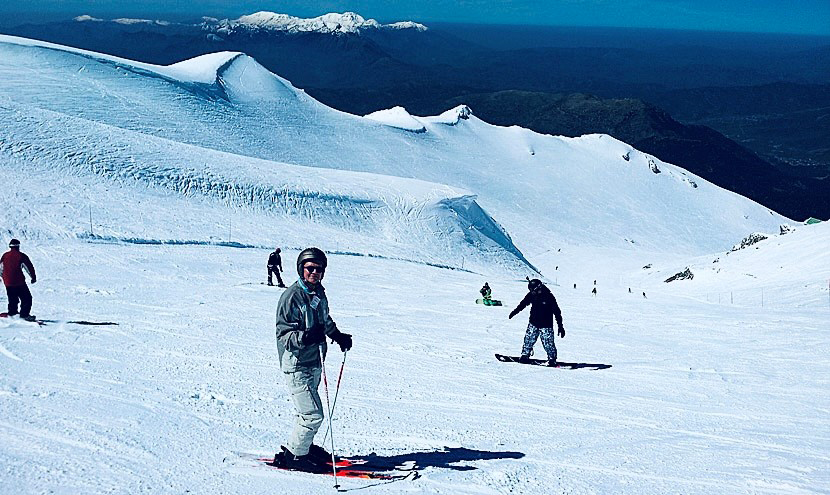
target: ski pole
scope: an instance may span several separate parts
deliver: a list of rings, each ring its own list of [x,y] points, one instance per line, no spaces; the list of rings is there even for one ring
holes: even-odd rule
[[[329,431],[332,431],[332,409],[330,405],[325,363],[323,348],[322,343],[318,348],[321,358],[322,374],[328,412]],[[331,433],[331,446],[332,466],[335,483],[334,488],[339,490],[340,486],[337,482],[337,474],[333,432]]]
[[[343,355],[343,359],[339,373],[335,391],[334,398],[332,405],[331,411],[332,415],[336,407],[337,399],[339,394],[339,390],[342,378],[346,357],[348,351],[344,351]],[[324,443],[328,437],[330,429],[331,428],[327,428],[322,443]]]

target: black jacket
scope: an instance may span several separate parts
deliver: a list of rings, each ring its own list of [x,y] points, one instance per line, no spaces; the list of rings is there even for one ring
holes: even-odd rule
[[[553,328],[553,320],[555,316],[558,327],[562,327],[562,318],[561,311],[555,298],[548,288],[543,285],[534,291],[530,291],[510,314],[511,318],[524,309],[526,306],[531,305],[529,322],[538,328]]]
[[[280,271],[281,269],[282,271],[281,258],[280,254],[275,251],[275,252],[270,253],[268,260],[268,266],[275,267],[279,267]]]

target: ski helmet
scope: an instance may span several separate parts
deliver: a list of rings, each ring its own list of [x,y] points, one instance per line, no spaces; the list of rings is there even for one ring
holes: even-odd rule
[[[543,285],[541,281],[541,280],[535,278],[528,281],[528,289],[529,291],[533,291],[538,289]]]
[[[313,261],[319,264],[325,269],[327,265],[327,258],[324,252],[318,248],[314,247],[309,247],[311,248],[304,249],[299,255],[297,259],[297,270],[300,277],[303,277],[303,270],[305,262]]]
[[[10,240],[9,245],[10,248],[19,248],[20,244],[20,242],[18,239],[14,239],[14,238]]]

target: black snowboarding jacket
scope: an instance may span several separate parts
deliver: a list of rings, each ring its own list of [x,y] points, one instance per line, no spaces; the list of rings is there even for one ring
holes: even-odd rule
[[[275,251],[275,252],[270,253],[268,260],[268,266],[274,268],[279,268],[280,271],[282,271],[281,257],[280,254]]]
[[[512,312],[508,315],[511,318],[523,310],[526,306],[531,305],[529,322],[538,328],[553,328],[553,320],[555,316],[558,329],[563,327],[561,311],[554,296],[546,286],[542,285],[540,287],[529,292]]]

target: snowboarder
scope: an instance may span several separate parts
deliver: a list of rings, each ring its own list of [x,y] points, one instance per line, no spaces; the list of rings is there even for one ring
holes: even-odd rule
[[[480,290],[480,292],[482,296],[485,301],[485,304],[490,301],[492,296],[491,295],[492,291],[487,282],[486,281],[484,285]]]
[[[530,315],[519,362],[526,363],[530,362],[530,356],[534,346],[541,333],[541,339],[548,357],[548,366],[556,366],[557,352],[554,340],[553,321],[555,316],[558,328],[558,334],[561,338],[565,338],[565,330],[563,326],[561,311],[551,291],[538,279],[528,280],[528,293],[509,315],[511,319],[528,305],[531,305]]]
[[[345,353],[352,347],[352,336],[340,331],[330,316],[327,297],[321,284],[327,265],[327,257],[322,250],[313,247],[303,250],[298,256],[296,267],[300,278],[283,292],[278,303],[276,314],[276,336],[280,366],[290,392],[296,413],[296,423],[288,442],[275,457],[274,464],[290,469],[318,473],[328,472],[331,468],[326,462],[331,460],[331,455],[321,447],[313,444],[313,439],[323,421],[323,406],[318,392],[323,364],[327,348],[326,337],[333,339]]]
[[[31,279],[32,284],[36,283],[36,275],[34,267],[28,256],[20,251],[20,240],[12,238],[9,244],[9,250],[0,257],[0,272],[6,289],[8,300],[8,316],[18,315],[18,304],[20,304],[20,317],[29,321],[34,321],[35,317],[30,314],[32,303],[32,295],[27,285],[23,271],[27,272]]]
[[[282,280],[280,273],[283,269],[280,255],[281,249],[277,247],[274,252],[270,253],[268,260],[268,274],[267,285],[273,286],[272,277],[272,273],[276,275],[278,286],[284,288],[285,286]]]

